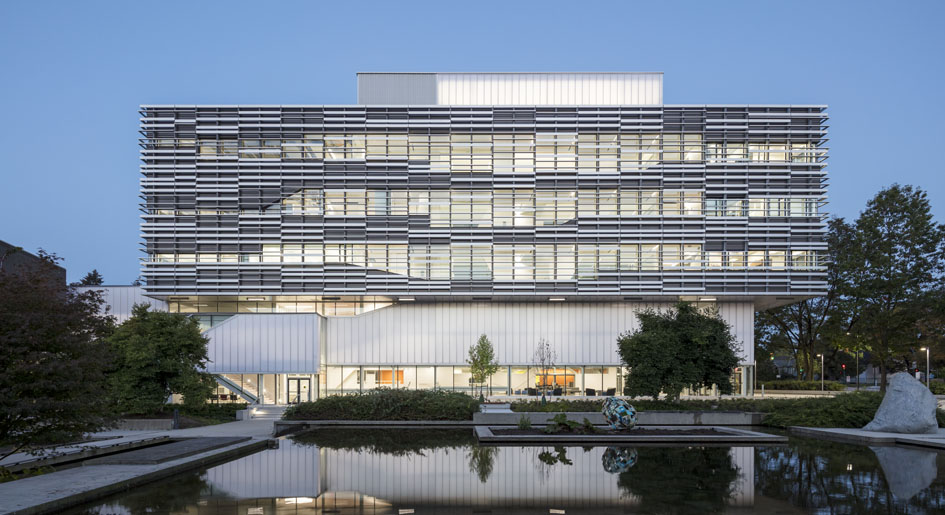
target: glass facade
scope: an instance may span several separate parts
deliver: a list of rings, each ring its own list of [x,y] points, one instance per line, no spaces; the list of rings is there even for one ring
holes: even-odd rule
[[[543,390],[549,395],[560,396],[594,396],[622,394],[623,379],[627,372],[625,368],[610,366],[558,365],[545,369],[533,366],[501,366],[483,387],[485,395],[502,396],[539,396]],[[358,393],[380,387],[389,387],[413,389],[441,389],[478,395],[479,385],[473,382],[469,367],[464,365],[448,366],[329,366],[325,368],[326,386],[323,391],[325,395]],[[354,381],[360,376],[362,381]]]

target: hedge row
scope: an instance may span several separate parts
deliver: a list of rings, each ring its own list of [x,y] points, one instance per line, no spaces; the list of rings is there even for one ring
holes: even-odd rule
[[[720,400],[683,400],[676,402],[662,400],[634,399],[628,401],[639,411],[657,410],[680,411],[741,411],[766,413],[763,425],[773,427],[803,426],[810,427],[861,427],[871,421],[882,400],[882,394],[878,392],[852,392],[829,397],[786,399],[762,399],[740,398]],[[514,402],[511,410],[518,412],[532,411],[547,412],[592,412],[601,410],[602,401],[580,400],[555,400],[542,405],[536,401]],[[945,412],[938,410],[937,415],[940,427],[945,427]]]
[[[821,381],[787,380],[778,380],[774,381],[765,381],[761,383],[767,390],[821,390],[822,386]],[[844,391],[847,385],[834,381],[824,381],[823,386],[824,390],[831,391]]]
[[[472,397],[463,393],[434,390],[415,390],[382,388],[351,395],[337,395],[325,397],[312,402],[301,403],[287,408],[283,416],[284,420],[380,420],[387,421],[410,420],[472,420],[473,414],[479,410],[479,401]]]

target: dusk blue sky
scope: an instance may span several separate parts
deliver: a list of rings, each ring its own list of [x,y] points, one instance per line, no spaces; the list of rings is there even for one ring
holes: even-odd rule
[[[70,282],[96,267],[110,284],[129,284],[138,274],[139,245],[137,109],[140,104],[355,104],[357,71],[664,71],[664,102],[672,104],[740,103],[828,103],[830,118],[829,212],[853,219],[879,189],[897,181],[927,189],[938,222],[945,221],[943,74],[945,59],[945,2],[721,2],[464,1],[450,2],[59,2],[6,0],[0,4],[0,157],[0,239],[35,252],[39,247],[64,257]]]

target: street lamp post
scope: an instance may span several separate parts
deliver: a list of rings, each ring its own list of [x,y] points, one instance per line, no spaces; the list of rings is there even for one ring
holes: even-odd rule
[[[821,390],[824,391],[824,372],[825,374],[824,365],[824,354],[818,354],[818,355],[821,359],[821,374],[822,386]]]
[[[859,366],[858,364],[860,351],[859,347],[855,342],[853,348],[855,353],[856,367],[856,390],[858,391],[860,386],[859,371]],[[850,336],[850,332],[846,332],[846,336],[848,337]]]
[[[926,351],[927,361],[926,378],[926,382],[927,388],[930,388],[929,380],[930,374],[930,348],[928,347],[924,347],[919,350],[924,350]]]
[[[860,351],[858,349],[854,352],[856,352],[856,364],[857,384],[856,388],[858,392],[859,390],[860,384],[858,363]]]

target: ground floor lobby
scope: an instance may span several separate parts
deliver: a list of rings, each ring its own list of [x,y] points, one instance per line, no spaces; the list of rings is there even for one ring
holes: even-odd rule
[[[464,365],[428,366],[328,365],[318,374],[291,373],[277,374],[217,374],[219,386],[212,399],[217,402],[230,402],[235,401],[269,405],[284,405],[315,400],[323,396],[354,394],[380,388],[440,389],[478,395],[481,386],[473,381],[470,368]],[[629,370],[624,367],[601,365],[559,365],[548,368],[521,366],[501,366],[481,388],[483,395],[497,397],[521,397],[540,396],[543,392],[554,397],[590,397],[620,395]],[[753,367],[744,366],[737,368],[732,378],[736,394],[751,395]],[[711,394],[711,388],[692,393]]]

